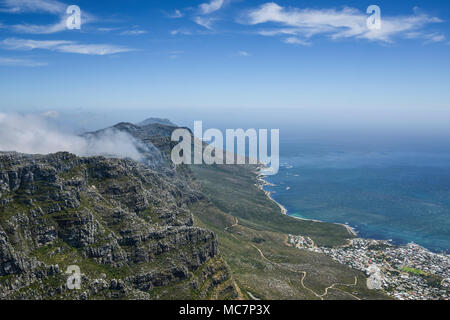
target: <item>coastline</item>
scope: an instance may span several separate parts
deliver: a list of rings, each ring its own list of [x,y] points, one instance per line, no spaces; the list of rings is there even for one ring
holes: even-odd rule
[[[261,173],[261,166],[256,173],[257,175],[258,186],[261,191],[263,191],[269,200],[277,205],[280,209],[282,214],[300,220],[304,221],[308,221],[318,223],[329,223],[342,226],[347,230],[349,234],[355,237],[358,237],[358,234],[356,230],[350,226],[345,224],[338,223],[326,222],[314,219],[308,219],[294,216],[288,215],[288,210],[280,203],[275,200],[272,196],[272,192],[268,191],[263,188],[266,186],[275,186],[269,182],[265,179],[267,176]]]
[[[268,176],[257,170],[257,186],[264,192],[268,199],[274,203],[281,209],[281,213],[300,220],[339,225],[345,228],[349,234],[348,244],[344,245],[331,247],[317,246],[311,238],[300,235],[288,235],[287,243],[299,249],[326,255],[334,261],[364,273],[366,277],[365,285],[370,290],[381,290],[387,295],[394,299],[407,300],[418,300],[425,299],[429,300],[448,299],[450,292],[450,281],[448,265],[450,257],[446,252],[437,253],[412,242],[406,245],[391,244],[390,240],[376,240],[359,236],[356,230],[345,224],[306,219],[288,215],[288,210],[274,199],[271,192],[264,189],[265,186],[276,186],[266,180]],[[439,285],[431,284],[427,279],[439,279]],[[379,256],[386,256],[389,258],[380,260]]]
[[[293,218],[304,221],[308,221],[318,223],[326,223],[338,225],[344,227],[348,232],[354,239],[359,239],[380,241],[388,242],[392,240],[379,240],[371,238],[365,238],[360,236],[357,230],[350,226],[346,224],[334,222],[328,222],[315,219],[310,219],[293,216],[288,214],[288,209],[280,203],[275,200],[272,196],[272,192],[268,191],[263,188],[266,186],[275,186],[275,185],[265,180],[268,176],[260,172],[265,168],[262,164],[255,172],[256,176],[257,176],[258,186],[266,195],[268,199],[277,205],[280,209],[282,214],[287,215]],[[424,247],[424,249],[430,252],[437,254],[442,254],[449,255],[449,253],[445,250],[441,252],[435,251],[429,249]],[[399,247],[405,247],[409,245],[396,244],[393,244]],[[413,241],[408,244],[415,244]]]
[[[264,175],[258,173],[257,179],[258,181],[258,188],[265,193],[265,194],[270,201],[274,203],[280,208],[281,212],[283,215],[287,215],[288,211],[284,206],[273,199],[272,194],[272,193],[264,189],[265,186],[272,186],[274,185],[270,183],[267,181],[263,179]]]

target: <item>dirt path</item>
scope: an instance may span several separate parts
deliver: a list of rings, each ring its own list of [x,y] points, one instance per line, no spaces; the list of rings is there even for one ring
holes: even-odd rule
[[[265,256],[261,249],[251,243],[249,244],[258,251],[260,255],[263,259],[271,264],[283,269],[283,268],[295,273],[298,273],[302,274],[301,283],[302,287],[312,293],[313,295],[322,300],[327,296],[330,289],[338,290],[349,295],[357,300],[362,300],[356,296],[336,287],[337,286],[346,286],[350,287],[352,286],[356,286],[358,281],[357,277],[355,275],[355,282],[352,284],[346,284],[336,283],[326,288],[324,294],[320,295],[310,288],[308,288],[304,283],[305,278],[306,280],[307,275],[307,271],[300,271],[291,269],[278,263],[272,261]],[[238,218],[235,218],[236,222],[231,226],[225,228],[225,232],[232,228],[239,226],[239,222]],[[230,233],[235,239],[240,240],[234,234]],[[255,300],[254,296],[248,292],[250,297]]]
[[[252,293],[247,291],[247,293],[250,297],[252,299],[256,301],[260,301],[261,299],[256,298]]]
[[[237,227],[239,224],[239,219],[237,218],[235,218],[235,224],[232,225],[225,228],[224,230],[227,231],[232,228]]]
[[[361,299],[345,291],[335,287],[339,285],[342,286],[356,286],[358,281],[358,279],[356,275],[355,278],[355,282],[352,284],[346,284],[336,283],[330,286],[325,289],[325,293],[322,295],[321,296],[323,297],[327,295],[329,290],[331,289],[335,289],[343,292],[346,293],[354,298],[358,300],[362,300]]]
[[[302,287],[307,290],[314,294],[316,297],[321,299],[322,301],[323,299],[323,294],[322,296],[318,294],[313,290],[307,287],[304,283],[304,281],[307,275],[307,272],[305,271],[301,271],[293,270],[289,268],[282,266],[282,265],[272,261],[266,257],[265,256],[261,250],[256,246],[253,244],[249,244],[257,250],[263,259],[272,264],[280,268],[284,268],[292,272],[299,273],[303,274],[302,275],[301,282]]]

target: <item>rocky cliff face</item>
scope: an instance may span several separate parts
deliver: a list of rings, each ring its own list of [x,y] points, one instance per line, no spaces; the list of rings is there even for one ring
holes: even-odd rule
[[[187,208],[188,204],[202,199],[203,195],[190,187],[186,181],[174,172],[158,171],[130,160],[109,159],[101,157],[89,158],[80,158],[65,152],[46,156],[0,153],[0,299],[87,299],[118,298],[141,299],[173,298],[180,294],[182,298],[231,298],[236,296],[228,268],[218,254],[217,243],[214,233],[194,226],[192,214]],[[81,272],[81,290],[70,290],[67,284],[66,268],[72,265],[79,267]]]

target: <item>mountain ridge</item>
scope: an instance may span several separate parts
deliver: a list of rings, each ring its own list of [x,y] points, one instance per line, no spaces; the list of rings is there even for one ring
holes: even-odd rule
[[[192,286],[183,286],[183,291],[186,296],[207,298],[211,294],[222,296],[220,292],[212,292],[225,282],[231,283],[228,269],[218,254],[216,238],[212,232],[194,226],[192,215],[185,203],[200,200],[203,196],[175,177],[170,178],[132,160],[122,159],[109,159],[102,157],[80,158],[66,152],[43,156],[14,153],[0,153],[0,286],[0,298],[5,299],[96,299],[111,298],[144,299],[159,298],[151,293],[156,287],[166,288],[184,281],[190,281]],[[82,291],[68,291],[64,270],[71,264],[78,264],[83,275]],[[236,294],[233,284],[225,285],[228,292],[223,297]],[[195,288],[208,285],[211,289],[197,294]],[[221,279],[212,281],[213,275]]]
[[[7,299],[251,299],[255,297],[266,299],[317,299],[319,295],[311,295],[311,290],[318,292],[336,283],[352,283],[357,279],[357,286],[339,289],[343,292],[330,292],[326,299],[339,299],[357,295],[361,297],[386,298],[382,293],[370,291],[363,284],[366,278],[364,274],[334,262],[324,255],[306,253],[285,244],[289,234],[300,234],[311,237],[317,243],[328,246],[344,246],[351,236],[343,226],[299,220],[281,214],[279,207],[268,198],[260,186],[258,165],[213,166],[174,166],[170,159],[171,150],[177,142],[171,141],[172,132],[179,128],[157,123],[141,126],[123,121],[112,127],[84,134],[85,137],[100,135],[109,130],[119,130],[129,134],[144,155],[142,163],[127,159],[108,158],[104,156],[82,158],[65,152],[48,155],[27,155],[16,153],[0,153],[0,297]],[[68,290],[64,272],[66,267],[73,264],[81,266],[83,283],[82,292]],[[307,286],[298,282],[300,275],[291,268],[298,268],[309,274]],[[159,161],[154,161],[155,153],[160,155]]]
[[[168,119],[158,118],[152,117],[136,124],[138,126],[145,126],[154,124],[158,124],[175,127],[179,127],[177,125],[172,122]]]

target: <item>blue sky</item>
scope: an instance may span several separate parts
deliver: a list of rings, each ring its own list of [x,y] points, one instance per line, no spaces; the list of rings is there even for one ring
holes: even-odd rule
[[[312,1],[260,1],[238,0],[164,1],[133,0],[95,1],[77,0],[69,3],[55,0],[0,0],[0,111],[59,111],[81,110],[85,112],[126,114],[133,111],[179,119],[198,119],[200,115],[243,122],[253,118],[266,121],[329,125],[339,122],[343,126],[423,127],[441,132],[448,130],[450,115],[450,3],[432,0],[402,1],[397,0],[361,1],[316,0]],[[78,5],[82,11],[82,30],[67,30],[65,9],[70,5]],[[380,30],[369,30],[366,25],[368,5],[377,4],[381,9],[382,26]]]

